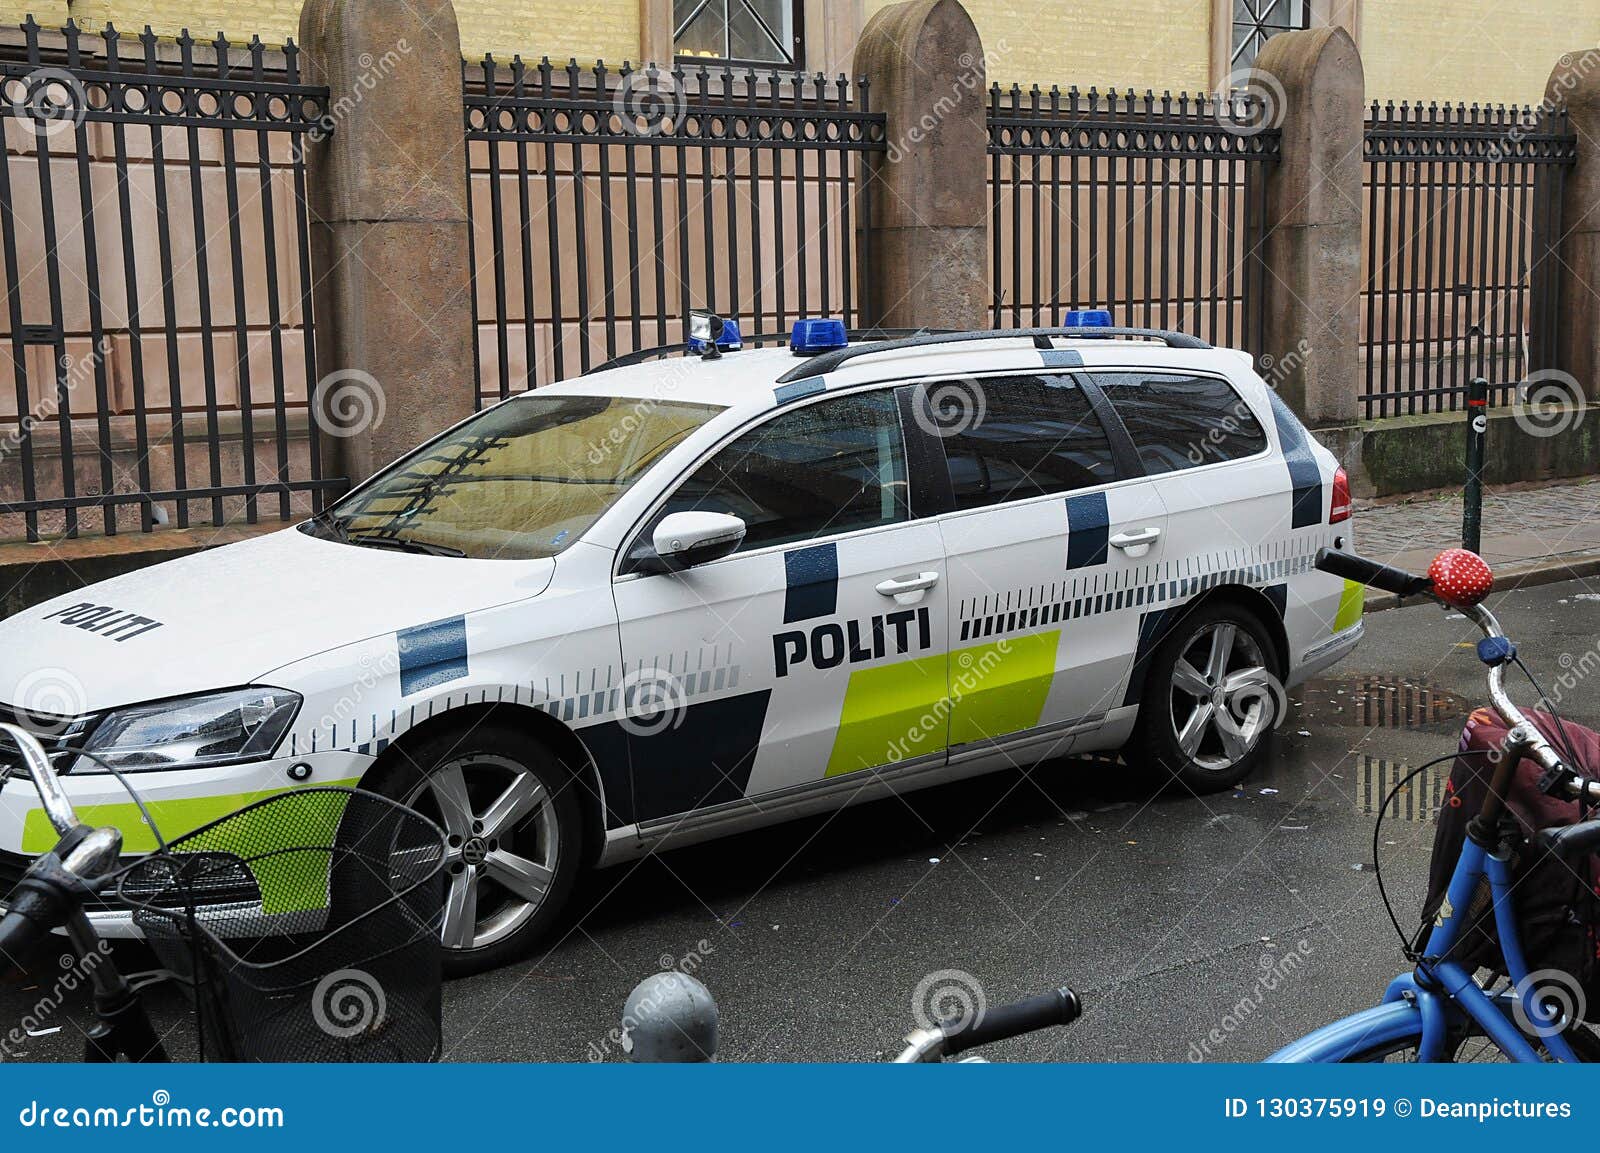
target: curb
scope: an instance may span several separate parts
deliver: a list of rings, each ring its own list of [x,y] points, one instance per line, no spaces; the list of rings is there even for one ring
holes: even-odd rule
[[[1494,592],[1503,592],[1577,579],[1600,576],[1600,552],[1582,552],[1542,558],[1538,560],[1498,566],[1494,574]],[[1374,613],[1401,606],[1401,599],[1391,593],[1368,591],[1364,599],[1364,613]]]

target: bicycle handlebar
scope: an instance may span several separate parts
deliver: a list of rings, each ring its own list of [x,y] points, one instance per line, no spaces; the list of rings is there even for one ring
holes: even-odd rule
[[[1432,586],[1430,579],[1347,552],[1323,547],[1317,554],[1314,565],[1320,570],[1403,597],[1429,593]]]
[[[969,1049],[1009,1039],[1042,1029],[1070,1024],[1082,1015],[1082,1007],[1077,995],[1068,987],[1000,1007],[975,1016],[971,1020],[943,1026],[945,1054],[952,1056]]]
[[[1081,1001],[1071,989],[1064,987],[1055,991],[979,1013],[970,1020],[950,1020],[917,1030],[908,1037],[906,1049],[895,1059],[895,1063],[935,1062],[968,1050],[1043,1029],[1073,1023],[1082,1013]]]
[[[9,737],[18,748],[24,767],[32,781],[48,818],[58,834],[64,836],[79,826],[80,822],[42,746],[32,734],[13,724],[0,722],[0,732]]]
[[[1584,778],[1573,771],[1509,696],[1504,684],[1505,662],[1489,665],[1488,685],[1491,704],[1508,726],[1507,750],[1516,749],[1518,757],[1531,757],[1548,773],[1562,777],[1557,789],[1572,799],[1600,805],[1600,781]],[[1421,595],[1439,601],[1430,578],[1414,574],[1347,552],[1324,548],[1318,551],[1314,564],[1317,569],[1402,596]],[[1480,603],[1468,606],[1454,606],[1479,627],[1486,637],[1506,639],[1506,635],[1492,612]]]

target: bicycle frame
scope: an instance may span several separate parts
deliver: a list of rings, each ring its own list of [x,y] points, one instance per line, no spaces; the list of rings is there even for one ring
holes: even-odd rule
[[[1515,995],[1527,1020],[1541,1027],[1548,1023],[1556,1026],[1543,1040],[1550,1056],[1559,1062],[1577,1063],[1579,1058],[1536,998],[1519,933],[1513,898],[1509,860],[1499,850],[1491,851],[1469,838],[1464,844],[1442,908],[1414,972],[1397,978],[1385,993],[1384,1004],[1414,1000],[1421,1014],[1420,1062],[1436,1062],[1444,1058],[1448,1031],[1454,1014],[1466,1015],[1510,1058],[1517,1062],[1538,1063],[1542,1060],[1526,1036],[1459,963],[1446,959],[1460,939],[1465,916],[1484,877],[1490,883],[1497,932]]]

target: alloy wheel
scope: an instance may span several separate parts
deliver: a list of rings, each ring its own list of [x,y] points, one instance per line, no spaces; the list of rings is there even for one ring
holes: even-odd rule
[[[560,850],[560,836],[553,799],[540,778],[522,763],[485,753],[464,755],[438,766],[414,789],[404,803],[440,823],[448,836],[445,866],[448,888],[440,937],[448,949],[472,949],[490,946],[515,933],[537,913],[554,881]]]
[[[1194,765],[1204,770],[1221,773],[1230,770],[1248,756],[1275,721],[1279,709],[1278,686],[1256,638],[1232,621],[1218,621],[1201,628],[1184,648],[1173,667],[1170,701],[1171,722],[1178,746]]]

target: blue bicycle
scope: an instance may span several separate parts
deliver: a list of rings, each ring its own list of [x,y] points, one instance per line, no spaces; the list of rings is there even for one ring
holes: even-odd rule
[[[1425,596],[1462,612],[1484,631],[1477,655],[1488,667],[1489,700],[1509,728],[1481,809],[1470,825],[1449,887],[1447,909],[1468,910],[1486,879],[1493,897],[1495,923],[1510,988],[1482,988],[1465,966],[1451,959],[1468,917],[1445,915],[1438,919],[1417,951],[1416,969],[1392,981],[1380,1005],[1323,1027],[1272,1055],[1270,1062],[1460,1061],[1484,1058],[1521,1062],[1600,1062],[1600,1041],[1578,1021],[1572,1020],[1531,982],[1512,895],[1511,849],[1500,833],[1505,797],[1519,761],[1532,758],[1545,772],[1540,785],[1549,795],[1600,804],[1600,782],[1577,773],[1513,703],[1504,686],[1504,670],[1516,653],[1493,614],[1481,604],[1492,583],[1487,565],[1474,555],[1455,549],[1437,559],[1426,578],[1345,553],[1324,549],[1316,559],[1318,569],[1402,596]],[[1600,819],[1539,832],[1538,848],[1577,864],[1600,848]]]

